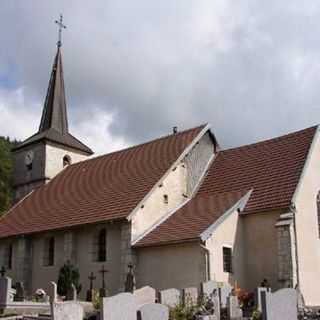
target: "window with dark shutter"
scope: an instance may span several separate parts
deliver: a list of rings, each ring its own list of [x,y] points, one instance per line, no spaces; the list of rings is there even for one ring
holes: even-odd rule
[[[232,248],[228,247],[223,247],[223,268],[224,272],[232,273]]]

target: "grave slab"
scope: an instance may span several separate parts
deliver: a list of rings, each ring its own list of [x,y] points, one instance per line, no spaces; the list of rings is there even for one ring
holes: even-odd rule
[[[167,306],[171,308],[176,306],[180,304],[180,291],[176,289],[172,288],[173,289],[168,289],[160,291],[159,296],[159,302],[162,304]]]
[[[146,286],[139,289],[135,290],[133,294],[135,298],[135,300],[138,306],[140,306],[144,304],[155,303],[156,301],[156,290],[149,286]]]
[[[169,318],[169,311],[168,307],[161,304],[149,303],[151,304],[145,304],[139,309],[138,314],[138,320],[168,320]]]
[[[121,293],[112,297],[103,298],[102,302],[101,315],[101,320],[136,320],[137,314],[137,310],[138,308],[134,298],[133,294],[129,293]]]

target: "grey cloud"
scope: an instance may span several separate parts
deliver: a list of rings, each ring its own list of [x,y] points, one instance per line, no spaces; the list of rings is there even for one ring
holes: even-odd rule
[[[25,86],[25,95],[30,104],[38,106],[44,98],[55,48],[56,30],[53,20],[63,11],[68,28],[63,34],[63,49],[65,78],[72,125],[76,127],[81,121],[95,121],[94,112],[101,110],[112,113],[114,121],[109,128],[111,135],[122,137],[129,143],[139,142],[171,131],[172,126],[177,125],[182,128],[210,121],[221,145],[228,147],[251,142],[315,124],[320,120],[319,93],[318,87],[320,72],[318,31],[320,27],[319,11],[320,5],[317,0],[305,2],[296,0],[274,1],[206,1],[170,1],[75,1],[17,1],[7,0],[1,2],[0,23],[0,34],[5,50],[0,53],[0,73],[13,69],[17,87]]]

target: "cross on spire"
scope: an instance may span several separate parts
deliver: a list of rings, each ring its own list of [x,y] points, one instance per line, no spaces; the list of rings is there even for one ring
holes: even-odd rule
[[[66,25],[63,24],[63,16],[61,13],[60,16],[59,20],[55,20],[55,22],[58,26],[59,27],[58,36],[58,40],[57,44],[58,48],[60,48],[62,44],[61,39],[62,33],[62,29],[66,29]]]

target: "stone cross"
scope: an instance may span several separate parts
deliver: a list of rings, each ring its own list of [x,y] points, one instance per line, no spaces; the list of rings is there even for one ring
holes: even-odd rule
[[[6,270],[4,266],[3,265],[0,271],[1,277],[4,277],[6,273]]]
[[[110,272],[106,269],[105,269],[104,265],[103,265],[101,270],[99,271],[102,275],[102,286],[100,290],[100,297],[106,297],[106,292],[105,277],[105,273],[106,273]]]
[[[66,27],[63,23],[63,18],[62,14],[60,14],[60,18],[59,20],[55,20],[55,22],[58,26],[59,27],[58,40],[57,44],[58,48],[61,47],[62,43],[61,41],[62,29],[66,29]]]

